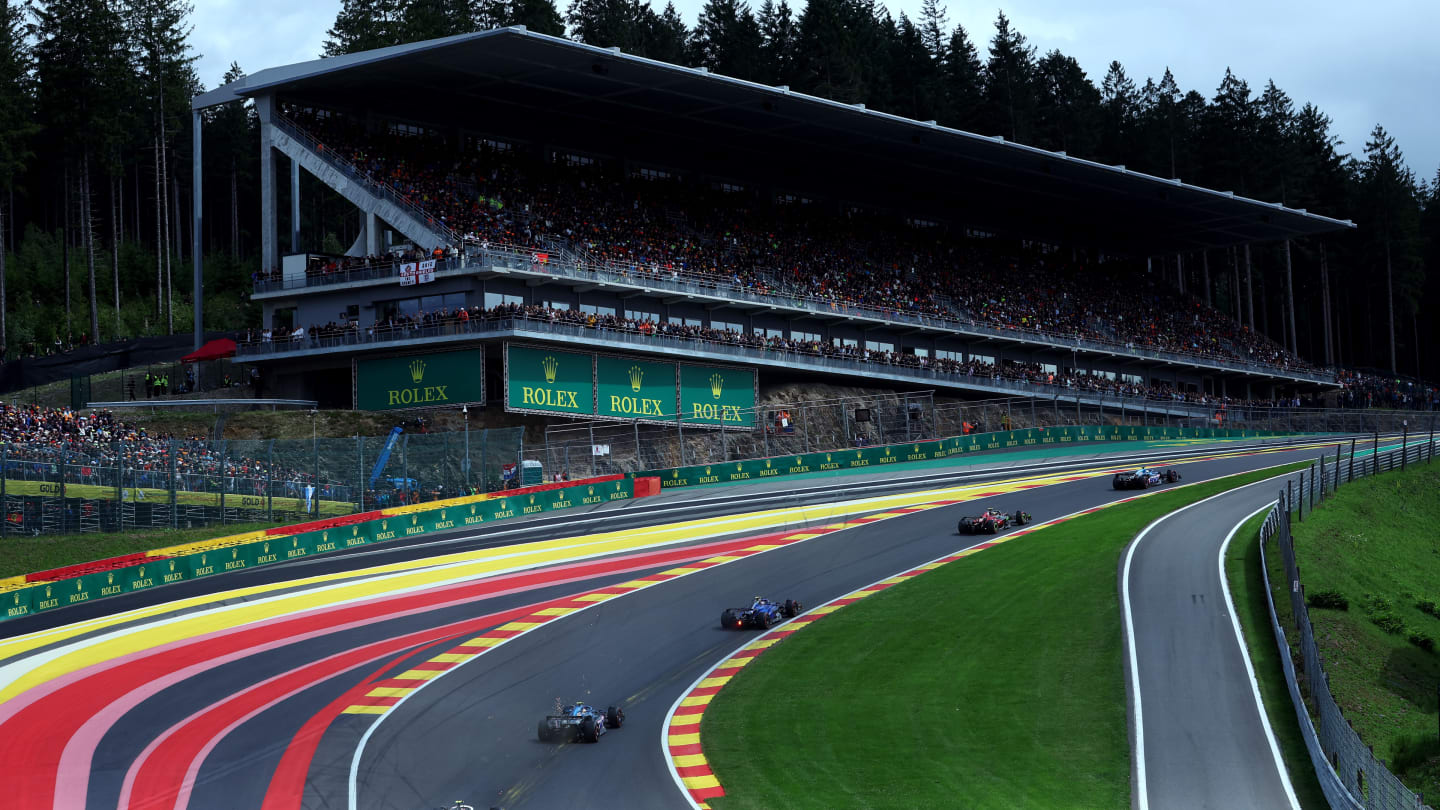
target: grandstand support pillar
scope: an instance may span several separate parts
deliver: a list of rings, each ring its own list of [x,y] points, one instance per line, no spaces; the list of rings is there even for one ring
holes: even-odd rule
[[[265,471],[265,499],[266,505],[267,521],[273,521],[273,450],[274,440],[272,439],[267,442],[267,457]]]
[[[168,444],[168,454],[169,458],[167,487],[169,495],[169,505],[172,525],[172,529],[178,529],[178,518],[176,484],[176,460],[175,441],[171,440]]]
[[[1205,301],[1207,306],[1212,306],[1212,300],[1211,281],[1208,263],[1208,250],[1201,250],[1204,293]]]
[[[203,315],[203,269],[202,248],[203,218],[202,214],[203,192],[202,148],[202,130],[203,120],[201,111],[193,110],[192,115],[192,266],[193,273],[192,288],[192,302],[194,335],[193,346],[197,351],[204,342]]]
[[[8,538],[9,513],[8,509],[5,478],[8,471],[8,444],[0,444],[0,508],[4,513],[0,515],[0,539]],[[22,507],[22,521],[23,519],[23,505]]]
[[[1247,325],[1252,334],[1255,330],[1255,322],[1253,288],[1253,278],[1250,247],[1248,243],[1243,246],[1243,253],[1245,272],[1245,296],[1247,307]]]
[[[265,94],[255,98],[255,108],[260,124],[261,146],[261,223],[262,238],[261,271],[267,273],[279,270],[278,238],[277,185],[275,153],[273,142],[274,125],[272,121],[275,100],[273,95]]]
[[[366,256],[375,256],[379,255],[379,239],[378,218],[373,211],[366,212],[365,229],[366,251]]]
[[[1177,284],[1179,292],[1183,295],[1186,291],[1185,286],[1185,278],[1183,260],[1183,255],[1179,253],[1176,254],[1177,270]]]
[[[300,166],[298,161],[291,159],[290,164],[290,250],[292,254],[300,252]]]
[[[1291,352],[1298,354],[1298,342],[1296,328],[1291,253],[1291,239],[1286,239],[1284,243],[1286,301],[1289,325],[1288,330],[1289,347]]]
[[[115,507],[115,531],[124,531],[123,510],[124,499],[123,482],[124,478],[123,474],[124,466],[123,443],[116,441],[114,445],[112,451],[116,460],[116,473],[114,503]],[[0,483],[0,505],[3,505],[3,483]],[[0,461],[0,472],[5,469],[4,463]],[[0,482],[3,482],[3,475],[0,475]]]
[[[227,441],[222,439],[221,446],[218,481],[220,490],[219,496],[220,516],[220,522],[222,526],[225,522],[226,488],[227,454],[228,446]]]

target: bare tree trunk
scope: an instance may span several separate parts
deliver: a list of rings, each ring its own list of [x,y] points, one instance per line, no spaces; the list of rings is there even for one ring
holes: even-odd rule
[[[8,352],[8,332],[6,320],[8,310],[6,276],[6,263],[7,245],[0,245],[0,362],[4,361]],[[6,208],[0,208],[0,228],[4,228],[4,232],[8,234],[9,226],[6,214],[14,209]]]
[[[94,243],[92,205],[92,195],[88,147],[82,157],[82,233],[86,254],[88,281],[90,316],[90,338],[93,343],[99,343],[98,299],[94,255]]]
[[[115,338],[119,339],[122,335],[121,300],[118,256],[122,239],[123,217],[123,188],[119,187],[123,181],[123,174],[119,177],[112,177],[110,184],[110,210],[112,245],[112,282],[115,316]]]
[[[238,230],[238,174],[235,160],[232,155],[230,179],[230,203],[231,211],[230,220],[232,258],[238,262],[240,258],[239,246],[240,242]]]
[[[1386,247],[1386,264],[1387,300],[1389,335],[1389,348],[1390,370],[1392,374],[1397,373],[1395,326],[1393,286],[1393,274],[1390,243],[1387,238]]]
[[[1268,337],[1272,337],[1268,321],[1268,293],[1263,274],[1260,279],[1261,310],[1262,322],[1261,324],[1263,333]]]
[[[63,171],[64,193],[64,206],[62,231],[66,321],[64,343],[69,344],[72,324],[71,277],[70,254],[70,242],[72,231],[69,227],[70,219],[70,192],[68,166],[68,160]]]
[[[160,174],[161,196],[160,204],[163,220],[164,287],[167,334],[174,334],[172,271],[171,240],[171,227],[169,207],[168,154],[164,138],[163,113],[160,128],[161,135],[160,146]]]
[[[1420,344],[1418,330],[1418,319],[1416,311],[1412,311],[1412,329],[1415,351],[1415,375],[1418,379],[1421,375],[1420,354]]]
[[[162,253],[164,249],[162,232],[161,199],[160,156],[159,139],[157,135],[154,142],[155,152],[155,190],[156,212],[155,222],[156,234],[155,244],[157,267],[157,279],[156,296],[157,310],[156,315],[157,325],[164,316],[165,308],[164,295],[165,291],[163,258]]]

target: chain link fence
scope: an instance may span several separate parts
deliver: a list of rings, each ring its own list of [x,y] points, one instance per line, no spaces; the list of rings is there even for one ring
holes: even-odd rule
[[[30,535],[132,530],[139,528],[186,528],[223,523],[264,521],[290,522],[501,489],[521,458],[523,427],[425,434],[397,434],[393,442],[387,437],[322,438],[306,440],[154,440],[87,445],[77,450],[20,442],[0,445],[0,498],[4,511],[0,537],[15,533]]]
[[[1338,810],[1427,810],[1423,797],[1411,791],[1374,754],[1345,718],[1330,690],[1329,680],[1310,619],[1293,545],[1292,520],[1301,520],[1342,485],[1355,479],[1405,467],[1412,463],[1432,463],[1435,450],[1434,431],[1432,426],[1426,439],[1413,445],[1403,441],[1401,448],[1357,460],[1354,440],[1347,461],[1340,451],[1287,481],[1261,528],[1261,557],[1272,626],[1279,648],[1288,688],[1313,767],[1331,808]],[[1300,669],[1297,673],[1287,629],[1279,625],[1265,552],[1272,542],[1281,555],[1297,640],[1294,653],[1298,655]]]

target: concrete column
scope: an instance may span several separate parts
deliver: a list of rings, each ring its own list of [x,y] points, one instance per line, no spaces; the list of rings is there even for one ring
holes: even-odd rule
[[[1289,325],[1288,330],[1289,346],[1291,351],[1298,354],[1298,342],[1296,326],[1294,297],[1291,256],[1291,239],[1286,239],[1284,244],[1287,308]]]
[[[1208,264],[1208,250],[1202,250],[1202,266],[1203,274],[1204,296],[1207,307],[1212,305],[1212,299],[1211,282]]]
[[[291,221],[290,250],[292,254],[301,252],[300,243],[300,166],[298,161],[291,159],[290,164],[291,169],[290,176],[290,217]]]
[[[365,226],[366,256],[374,256],[379,254],[379,237],[378,218],[374,212],[366,212]]]
[[[1182,254],[1176,253],[1177,269],[1177,283],[1178,289],[1181,294],[1185,294],[1185,279]]]
[[[203,118],[200,110],[192,110],[192,222],[193,302],[194,332],[193,343],[195,349],[199,349],[204,340],[203,315],[204,289],[203,284],[202,234],[203,175],[202,166],[202,134]]]
[[[274,98],[271,94],[255,98],[255,106],[260,124],[261,146],[261,224],[262,236],[261,269],[266,272],[278,271],[280,265],[277,233],[278,221],[277,179],[273,143],[274,127],[272,120],[274,109]]]

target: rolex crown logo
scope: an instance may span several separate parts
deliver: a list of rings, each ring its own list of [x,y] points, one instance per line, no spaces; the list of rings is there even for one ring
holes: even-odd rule
[[[587,494],[592,495],[594,494],[594,486],[589,486]]]
[[[112,572],[107,574],[107,584],[114,584],[114,573]]]
[[[552,384],[555,382],[558,369],[558,360],[553,356],[547,355],[542,361],[542,366],[547,384]]]
[[[48,600],[52,596],[52,587],[47,585],[45,589],[45,595]]]
[[[633,392],[639,392],[642,387],[644,372],[642,368],[637,365],[631,366],[628,372],[630,385]]]
[[[426,368],[426,364],[424,360],[416,359],[409,364],[409,372],[413,383],[417,384],[422,383]]]
[[[711,375],[710,380],[710,388],[713,399],[720,399],[723,393],[724,383],[724,376],[718,372]]]
[[[138,577],[143,578],[145,575],[145,569],[143,566],[138,569]]]
[[[412,516],[411,521],[412,525],[416,525],[418,522],[418,516],[412,514]]]
[[[83,590],[83,579],[77,578],[76,581],[76,591],[79,592]]]
[[[711,472],[711,468],[712,467],[708,466],[705,469],[705,474],[710,476]]]
[[[534,504],[535,500],[535,496],[530,494],[529,498],[529,502],[530,504]]]
[[[268,542],[267,542],[263,544],[263,553],[268,554],[269,552],[269,546]]]
[[[738,472],[742,471],[743,467],[741,462],[737,462],[736,467],[736,471]]]
[[[322,542],[328,542],[328,531],[322,531]]]
[[[238,549],[236,549],[232,548],[232,554],[231,552],[232,560],[237,559],[238,555]]]
[[[206,554],[202,554],[201,563],[202,566],[206,565],[207,560],[207,556]]]
[[[172,573],[175,569],[176,563],[174,560],[170,560],[172,561],[169,561],[169,568]]]

